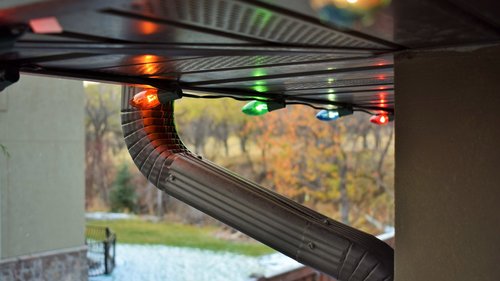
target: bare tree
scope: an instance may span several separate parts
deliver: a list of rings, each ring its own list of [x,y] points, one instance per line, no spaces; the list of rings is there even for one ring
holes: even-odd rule
[[[119,109],[118,108],[118,93],[119,89],[114,86],[102,84],[96,85],[88,85],[86,88],[86,101],[85,105],[86,121],[86,188],[87,204],[98,195],[106,205],[109,201],[109,190],[111,182],[110,174],[114,168],[110,156],[110,148],[115,144],[114,137],[120,129],[117,122],[113,118],[118,118]]]

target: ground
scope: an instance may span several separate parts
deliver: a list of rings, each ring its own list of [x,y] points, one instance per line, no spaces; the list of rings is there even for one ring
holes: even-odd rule
[[[91,277],[89,281],[137,281],[141,280],[154,281],[166,280],[173,281],[228,281],[240,281],[254,280],[261,276],[270,276],[302,265],[282,254],[276,253],[259,257],[252,257],[239,254],[212,251],[180,247],[173,247],[161,245],[140,245],[118,244],[116,250],[116,266],[111,276]]]

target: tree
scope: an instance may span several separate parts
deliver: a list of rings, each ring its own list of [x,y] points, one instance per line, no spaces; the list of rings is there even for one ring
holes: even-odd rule
[[[392,187],[393,161],[388,157],[392,136],[390,127],[377,127],[369,123],[366,115],[356,115],[343,118],[333,122],[321,122],[314,118],[315,111],[304,107],[288,107],[287,109],[269,113],[264,116],[253,119],[249,125],[259,135],[255,142],[261,151],[262,159],[261,165],[265,170],[266,179],[274,190],[299,202],[315,208],[347,224],[376,231],[366,219],[366,214],[385,224],[391,224],[392,218],[388,215],[392,206]],[[376,214],[371,210],[377,210]]]
[[[213,120],[210,113],[211,107],[206,103],[195,100],[184,99],[176,103],[176,121],[178,125],[180,135],[183,137],[183,141],[188,145],[192,145],[194,149],[194,153],[204,155],[206,143],[210,135],[210,132],[213,126]]]
[[[116,179],[111,190],[110,195],[111,210],[114,212],[119,212],[126,211],[135,212],[137,204],[137,197],[135,191],[135,187],[131,184],[132,178],[128,166],[123,164],[118,171]]]
[[[115,85],[99,84],[90,84],[85,86],[86,100],[85,107],[86,119],[85,117],[86,153],[86,199],[87,206],[94,204],[98,198],[105,204],[109,203],[108,193],[114,170],[112,155],[124,147],[121,141],[121,131],[119,119],[119,113],[120,87]]]
[[[248,118],[243,115],[240,110],[243,103],[228,99],[218,99],[207,101],[192,99],[184,99],[176,102],[176,120],[180,134],[187,146],[192,146],[195,153],[205,155],[206,153],[213,152],[215,147],[211,146],[209,151],[205,149],[210,140],[216,144],[220,144],[223,147],[225,156],[229,156],[230,152],[229,145],[229,140],[231,136],[237,136],[240,140],[240,147],[243,152],[246,148],[246,142],[248,138],[243,129]],[[219,155],[213,154],[212,158],[216,157]]]

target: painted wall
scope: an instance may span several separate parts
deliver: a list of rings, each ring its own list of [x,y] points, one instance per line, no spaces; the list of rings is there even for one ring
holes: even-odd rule
[[[8,155],[0,150],[0,258],[4,258],[84,245],[84,96],[82,82],[32,76],[22,76],[19,82],[0,93],[0,143],[6,148]]]
[[[402,54],[396,58],[395,72],[396,78],[396,217],[396,280],[413,281],[430,280],[451,281],[470,280],[493,281],[500,280],[500,170],[500,46],[492,47]]]

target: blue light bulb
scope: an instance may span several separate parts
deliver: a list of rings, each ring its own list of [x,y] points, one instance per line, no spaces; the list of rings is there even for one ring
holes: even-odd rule
[[[327,110],[323,110],[319,111],[316,115],[316,118],[322,121],[332,121],[337,119],[341,117],[353,114],[353,109],[348,107],[339,107],[339,108]]]
[[[339,112],[335,110],[321,110],[316,114],[316,118],[322,121],[332,121],[338,119],[340,116]]]

